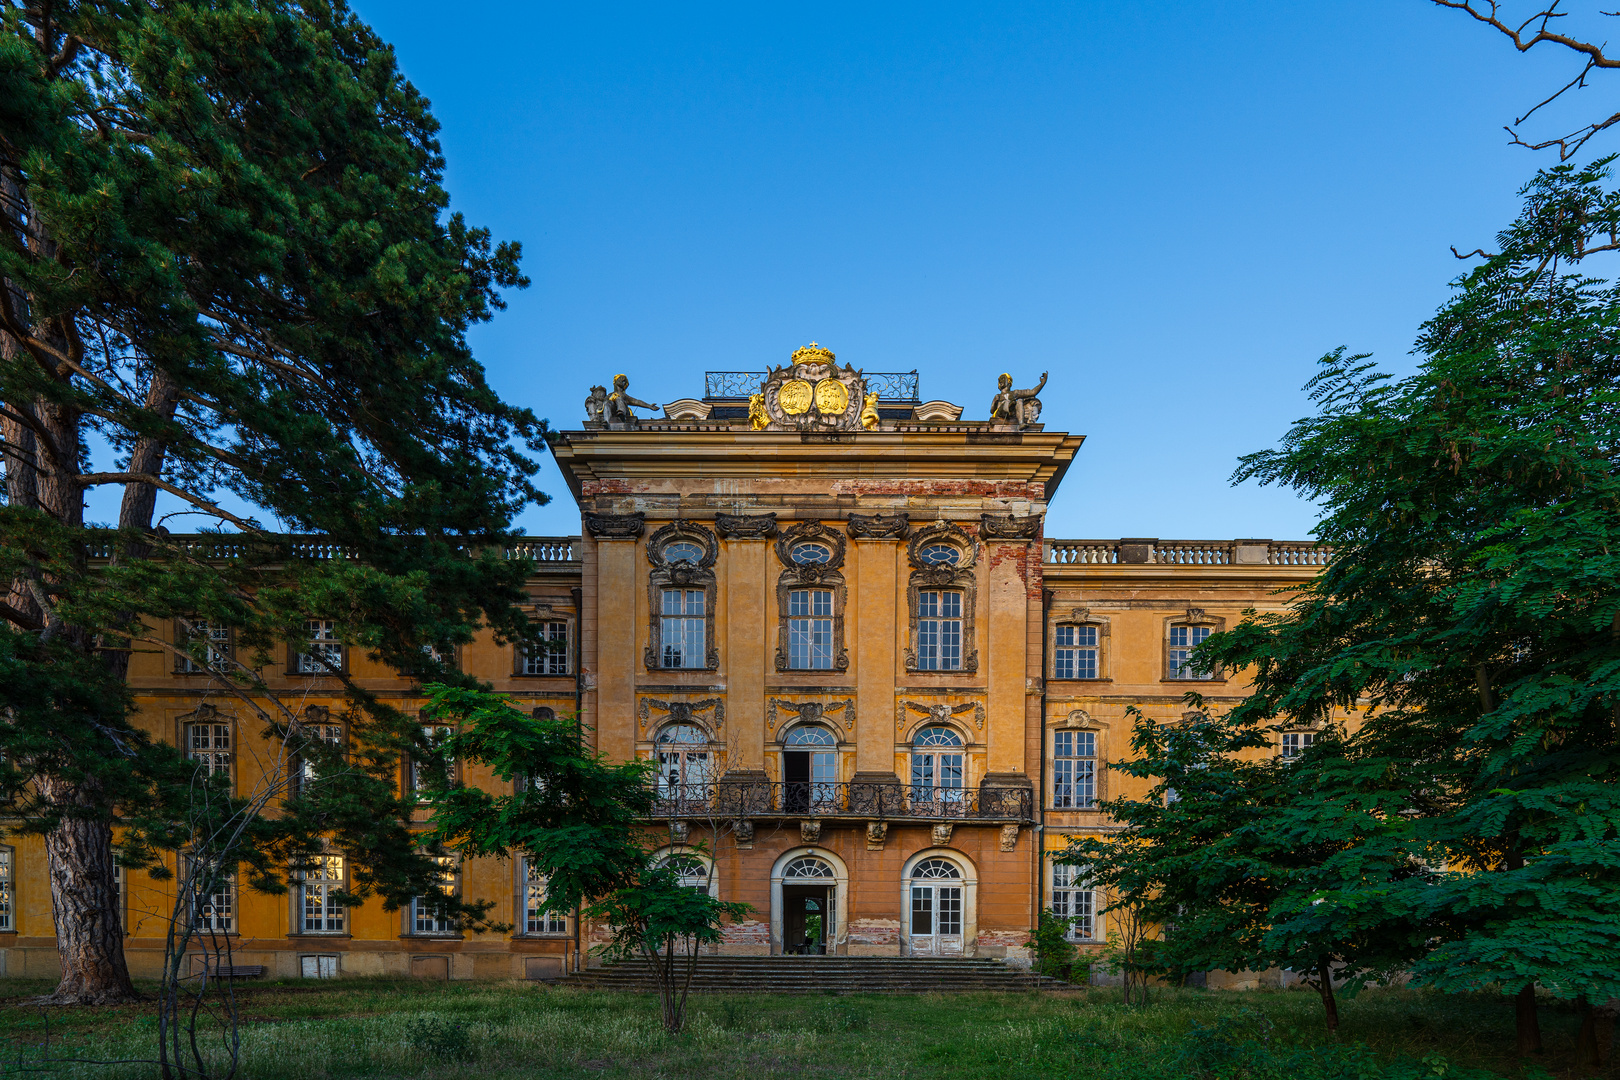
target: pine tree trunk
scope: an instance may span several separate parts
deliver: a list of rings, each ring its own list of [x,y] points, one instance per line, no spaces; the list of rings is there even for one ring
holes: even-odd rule
[[[113,862],[111,826],[106,821],[68,817],[44,836],[45,840],[62,979],[55,992],[43,1001],[54,1004],[112,1004],[137,998],[126,965]],[[96,800],[84,798],[86,793],[63,786],[47,792],[58,806],[93,805]]]
[[[1520,1055],[1525,1055],[1542,1052],[1542,1043],[1539,1027],[1534,982],[1525,984],[1516,997],[1516,1027],[1517,1041],[1516,1052]]]

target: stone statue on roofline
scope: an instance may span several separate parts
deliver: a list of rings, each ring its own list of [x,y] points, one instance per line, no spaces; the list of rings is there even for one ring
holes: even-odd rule
[[[993,398],[990,413],[990,421],[1017,426],[1022,428],[1031,426],[1038,422],[1041,410],[1041,404],[1038,397],[1048,378],[1048,373],[1043,372],[1037,387],[1020,390],[1012,388],[1012,379],[1009,373],[1002,373],[998,380],[998,392]]]
[[[605,411],[609,393],[603,385],[591,386],[590,394],[585,401],[586,418],[587,422],[605,423]]]
[[[613,381],[613,392],[607,395],[603,409],[603,419],[610,425],[621,425],[633,428],[639,421],[633,410],[639,408],[655,411],[661,406],[645,402],[631,396],[628,392],[629,379],[625,374],[617,374]]]

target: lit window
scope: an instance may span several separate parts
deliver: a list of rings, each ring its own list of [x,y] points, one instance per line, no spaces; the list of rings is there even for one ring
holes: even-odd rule
[[[1281,738],[1281,759],[1286,760],[1292,760],[1300,757],[1316,742],[1316,732],[1283,732]]]
[[[435,896],[418,896],[411,901],[411,918],[414,934],[448,934],[457,931],[456,920],[441,907],[444,898],[455,897],[458,872],[454,857],[446,855],[431,857],[439,869],[439,881],[434,888]]]
[[[1096,736],[1094,732],[1059,731],[1054,733],[1053,788],[1053,808],[1090,808],[1096,804]]]
[[[795,544],[790,551],[790,559],[797,564],[824,564],[831,561],[833,554],[832,549],[824,544],[812,542]]]
[[[206,881],[202,872],[194,869],[198,877],[193,886],[193,926],[196,931],[210,933],[231,933],[234,929],[234,912],[235,888],[234,875],[216,870]]]
[[[911,760],[911,797],[914,802],[961,802],[964,798],[964,755],[960,736],[950,729],[942,727],[928,727],[919,731],[914,739]]]
[[[209,776],[219,773],[228,776],[231,762],[231,738],[230,725],[223,723],[195,723],[186,725],[186,752],[188,757],[199,764],[203,773]]]
[[[1058,625],[1056,629],[1056,638],[1054,658],[1054,679],[1098,679],[1098,630],[1097,626],[1077,625]]]
[[[829,590],[796,590],[789,593],[789,668],[827,670],[833,668],[833,593]]]
[[[231,636],[229,628],[207,620],[188,620],[189,630],[183,624],[177,637],[184,639],[180,642],[190,655],[181,657],[177,660],[176,671],[183,673],[205,673],[212,669],[226,668],[231,655]]]
[[[662,594],[662,618],[660,632],[662,651],[661,666],[665,668],[703,668],[705,664],[705,644],[704,591],[699,589],[663,589]]]
[[[918,597],[917,666],[919,670],[959,671],[962,663],[962,595],[959,591],[922,591]]]
[[[12,931],[16,929],[15,917],[14,866],[13,862],[14,850],[8,847],[0,847],[0,931]]]
[[[569,930],[566,912],[552,910],[548,904],[546,880],[529,860],[524,859],[524,932],[528,934],[565,934]]]
[[[311,859],[309,867],[302,871],[299,889],[300,924],[303,933],[342,933],[345,928],[345,910],[338,898],[344,883],[344,858],[340,855],[317,855]]]
[[[341,671],[343,666],[344,648],[336,633],[334,620],[306,620],[305,625],[305,637],[300,649],[294,656],[293,670],[297,673],[312,674],[328,674]]]
[[[570,673],[570,661],[568,625],[564,620],[543,623],[540,628],[541,634],[547,640],[543,643],[523,650],[521,675],[566,675]]]
[[[1066,934],[1071,940],[1084,941],[1097,940],[1096,930],[1095,890],[1083,878],[1078,867],[1054,863],[1051,911],[1055,915],[1070,921]]]
[[[918,561],[929,566],[937,566],[941,565],[956,566],[961,557],[961,552],[954,547],[946,544],[930,544],[922,548],[918,553]]]
[[[1205,680],[1213,678],[1213,673],[1196,673],[1190,663],[1191,652],[1209,637],[1211,631],[1209,627],[1179,625],[1170,627],[1170,639],[1167,678],[1174,679]]]

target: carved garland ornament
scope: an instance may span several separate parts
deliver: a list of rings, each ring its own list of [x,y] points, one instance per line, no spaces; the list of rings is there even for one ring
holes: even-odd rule
[[[853,699],[830,703],[814,702],[796,703],[774,697],[768,700],[767,713],[767,730],[774,732],[777,726],[779,709],[795,715],[797,721],[803,723],[826,722],[836,727],[840,721],[846,730],[853,732],[856,721],[856,707]],[[842,718],[835,718],[827,714],[842,711]]]
[[[909,533],[909,524],[908,515],[902,512],[865,514],[850,513],[846,530],[852,538],[883,539],[904,539]]]
[[[832,592],[832,671],[848,671],[849,659],[845,643],[845,607],[848,591],[841,570],[847,551],[847,541],[843,535],[819,522],[812,521],[797,524],[783,531],[775,542],[776,553],[784,568],[778,579],[777,592],[777,607],[779,618],[778,640],[774,668],[779,671],[819,669],[791,668],[788,651],[790,628],[790,594],[797,589],[821,587]],[[805,543],[816,543],[828,548],[831,554],[825,562],[795,563],[792,553],[795,547]]]
[[[905,656],[907,673],[919,673],[916,653],[920,614],[920,593],[926,589],[956,588],[962,595],[962,660],[960,668],[944,672],[974,673],[978,667],[975,627],[977,581],[976,568],[978,545],[971,535],[953,522],[938,521],[919,528],[911,534],[907,549],[908,560],[913,569],[908,580],[909,635]],[[957,549],[959,556],[955,564],[931,564],[921,561],[921,551],[935,543],[942,543]]]
[[[775,513],[756,515],[736,515],[719,512],[716,517],[716,528],[720,536],[727,539],[765,539],[775,537],[778,533],[778,526]]]
[[[981,515],[980,536],[986,540],[1019,540],[1032,541],[1041,538],[1042,515],[1017,516],[1012,514],[998,515],[985,513]]]
[[[647,558],[653,569],[649,574],[649,633],[643,661],[649,670],[689,670],[693,668],[664,669],[662,663],[662,593],[666,588],[682,589],[701,588],[704,593],[705,654],[703,669],[718,670],[719,654],[715,639],[716,577],[712,568],[718,554],[718,540],[713,532],[695,523],[680,521],[663,526],[650,537],[646,546]],[[692,541],[700,547],[701,554],[696,564],[683,560],[670,563],[666,556],[667,546],[678,541]]]
[[[587,512],[585,516],[585,526],[592,536],[600,540],[633,539],[641,535],[645,527],[645,514],[641,512],[615,515]]]
[[[954,718],[970,711],[974,713],[975,726],[980,730],[984,730],[986,711],[982,703],[972,702],[955,705],[945,704],[925,704],[914,701],[906,700],[900,703],[902,707],[931,718],[932,723],[949,725]],[[903,729],[907,718],[904,712],[898,712],[897,717],[897,729]]]
[[[707,698],[692,702],[678,701],[667,701],[651,698],[641,698],[639,706],[640,729],[644,735],[647,731],[650,714],[649,709],[656,709],[667,714],[667,722],[704,725],[697,714],[713,710],[713,720],[711,736],[723,726],[725,721],[725,708],[723,698]]]

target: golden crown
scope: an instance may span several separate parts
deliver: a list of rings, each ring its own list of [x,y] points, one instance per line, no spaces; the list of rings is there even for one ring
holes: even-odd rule
[[[835,355],[831,350],[821,346],[812,340],[810,344],[795,351],[790,359],[793,364],[810,363],[835,363]]]

